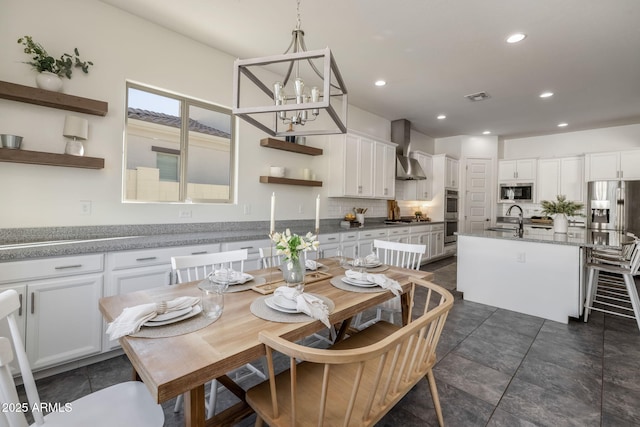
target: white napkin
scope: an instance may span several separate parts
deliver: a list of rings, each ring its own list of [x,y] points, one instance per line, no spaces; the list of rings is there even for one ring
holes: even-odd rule
[[[243,284],[248,281],[253,279],[253,276],[249,275],[249,274],[233,270],[231,270],[228,277],[230,284]],[[219,283],[223,283],[222,277],[218,276],[218,274],[224,274],[220,272],[222,271],[217,270],[210,275],[212,281]]]
[[[319,266],[319,262],[318,264],[315,260],[310,260],[310,259],[305,261],[305,265],[306,269],[311,270],[317,270]]]
[[[319,298],[307,293],[300,293],[297,289],[284,286],[280,286],[274,292],[274,296],[281,296],[290,300],[294,300],[297,304],[296,309],[304,313],[317,320],[319,320],[329,328],[331,328],[328,318],[329,312],[327,305]]]
[[[196,305],[200,302],[200,297],[194,297],[182,296],[169,301],[165,301],[158,303],[151,303],[125,308],[123,311],[113,322],[109,323],[106,331],[112,341],[123,336],[132,334],[138,332],[144,323],[156,317],[157,315],[180,310]]]
[[[375,265],[380,264],[380,261],[377,255],[378,254],[372,253],[365,257],[365,265]]]
[[[371,282],[376,284],[384,289],[391,291],[395,296],[399,296],[402,291],[402,288],[397,281],[389,278],[383,274],[373,274],[365,272],[363,273],[353,270],[346,270],[345,275],[349,278],[359,280],[367,280]]]

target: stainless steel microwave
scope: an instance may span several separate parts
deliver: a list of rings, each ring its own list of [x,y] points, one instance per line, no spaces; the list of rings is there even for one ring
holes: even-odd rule
[[[499,189],[499,202],[504,203],[526,202],[533,203],[534,187],[534,183],[501,183]]]

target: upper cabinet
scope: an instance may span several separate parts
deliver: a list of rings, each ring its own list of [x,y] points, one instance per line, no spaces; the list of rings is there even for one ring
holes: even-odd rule
[[[537,200],[539,202],[543,200],[556,200],[557,195],[565,195],[569,201],[584,202],[584,157],[567,157],[565,158],[543,159],[538,160]]]
[[[374,141],[374,165],[373,169],[374,183],[374,197],[382,199],[394,199],[395,195],[395,173],[396,151],[394,145],[378,141]]]
[[[445,187],[452,188],[456,189],[459,188],[459,160],[448,157],[446,157],[445,168]]]
[[[431,200],[433,196],[432,192],[433,174],[433,161],[431,155],[418,151],[410,152],[411,157],[417,160],[426,176],[426,179],[422,180],[411,180],[403,181],[404,185],[404,196],[405,200]]]
[[[520,159],[518,160],[499,160],[499,166],[498,177],[499,181],[529,181],[534,182],[536,179],[536,169],[537,163],[536,159]]]
[[[586,181],[611,180],[615,180],[619,179],[626,180],[631,180],[640,179],[640,150],[629,150],[625,151],[586,154],[586,172],[585,177]]]

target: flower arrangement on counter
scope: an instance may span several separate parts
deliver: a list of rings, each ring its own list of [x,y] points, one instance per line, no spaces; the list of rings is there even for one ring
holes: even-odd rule
[[[545,200],[541,201],[541,205],[542,209],[541,213],[545,215],[564,214],[568,216],[584,216],[579,212],[584,206],[584,204],[578,202],[568,201],[565,195],[557,195],[557,201],[549,201]]]
[[[31,65],[34,69],[40,73],[45,72],[50,72],[59,76],[70,79],[74,68],[80,68],[86,74],[89,72],[89,66],[93,66],[93,62],[80,60],[78,48],[74,48],[74,55],[66,53],[62,54],[58,60],[48,54],[45,48],[37,42],[35,42],[31,36],[23,36],[16,41],[24,46],[24,52],[28,55],[32,56],[32,60],[24,63]]]
[[[276,244],[277,254],[279,255],[283,255],[286,261],[298,261],[300,253],[318,249],[319,243],[316,236],[309,232],[304,236],[301,236],[291,232],[289,228],[283,233],[279,233],[277,232],[270,236],[272,241]]]

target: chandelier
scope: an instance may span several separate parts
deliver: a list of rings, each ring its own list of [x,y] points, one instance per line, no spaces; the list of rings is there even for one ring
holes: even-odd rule
[[[281,55],[249,59],[237,59],[234,63],[233,114],[273,136],[297,136],[346,133],[347,91],[338,68],[329,48],[311,51],[307,51],[300,19],[300,0],[297,0],[297,24],[292,33],[291,41],[286,51]]]

